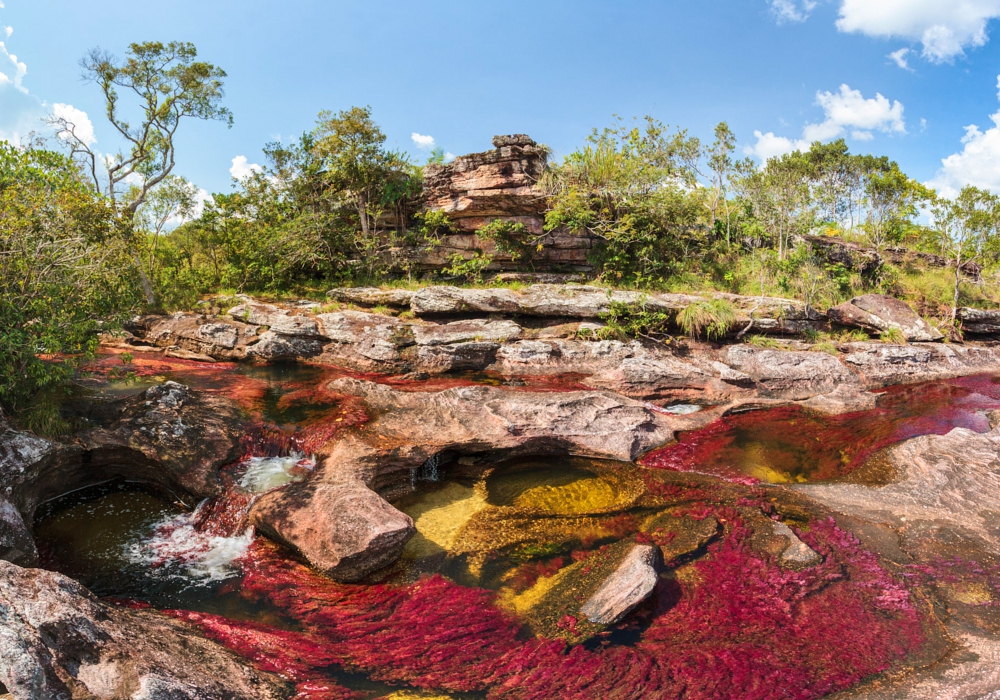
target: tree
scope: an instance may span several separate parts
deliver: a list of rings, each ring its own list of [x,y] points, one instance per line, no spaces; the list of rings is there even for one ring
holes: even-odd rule
[[[540,185],[550,194],[550,210],[546,216],[545,228],[548,232],[564,226],[574,232],[586,232],[602,242],[595,255],[605,277],[647,285],[663,280],[685,267],[693,250],[706,238],[707,228],[702,223],[702,198],[694,193],[700,149],[697,139],[689,138],[684,131],[670,132],[667,126],[648,116],[643,124],[629,124],[619,118],[611,127],[591,133],[586,146],[567,156],[562,164],[549,169]]]
[[[734,186],[751,214],[751,224],[755,222],[772,238],[777,249],[778,261],[783,260],[793,236],[807,233],[815,221],[815,210],[810,188],[812,168],[807,159],[797,152],[769,159],[763,168],[758,168],[752,160],[747,159],[737,164]]]
[[[197,204],[198,188],[181,176],[171,175],[164,179],[159,187],[151,192],[136,213],[136,225],[144,232],[150,235],[152,239],[147,256],[148,278],[155,278],[156,256],[160,240],[164,233],[164,229],[173,221],[183,222],[193,217]]]
[[[932,200],[932,193],[926,187],[905,175],[894,161],[887,170],[870,174],[865,182],[865,193],[866,219],[862,226],[868,240],[879,252],[891,242],[899,242],[917,214],[920,205]]]
[[[370,107],[355,107],[335,114],[329,111],[321,112],[313,135],[314,141],[312,151],[321,163],[329,186],[346,194],[354,204],[358,215],[362,233],[366,239],[371,236],[373,223],[391,201],[394,187],[408,176],[409,163],[405,154],[385,149],[386,136],[373,120]]]
[[[706,153],[710,176],[710,195],[706,205],[710,212],[710,221],[713,228],[719,220],[718,211],[720,204],[724,208],[726,217],[726,240],[728,245],[731,241],[731,218],[728,194],[728,187],[734,164],[731,155],[736,146],[736,138],[726,122],[720,122],[715,129],[715,141]]]
[[[989,192],[970,185],[963,188],[955,200],[939,199],[933,207],[934,224],[942,254],[950,259],[954,266],[953,300],[951,314],[952,323],[956,319],[963,271],[963,267],[981,258],[1000,239],[1000,198]]]
[[[209,63],[198,61],[194,44],[182,42],[146,42],[131,44],[123,61],[105,51],[95,48],[81,62],[85,79],[98,85],[105,99],[107,119],[124,141],[124,148],[113,154],[99,154],[78,132],[78,125],[65,118],[50,117],[50,123],[57,127],[59,136],[68,143],[73,157],[83,165],[96,191],[104,193],[120,223],[124,236],[132,238],[133,258],[141,276],[147,304],[155,305],[155,296],[140,260],[132,226],[136,213],[153,190],[170,176],[176,164],[176,135],[182,121],[188,118],[222,121],[231,127],[232,115],[222,104],[224,71]],[[136,103],[131,110],[123,95]]]
[[[75,164],[62,154],[30,147],[20,150],[5,142],[0,143],[0,405],[32,423],[34,397],[41,391],[54,388],[71,374],[71,364],[52,356],[61,353],[86,353],[95,349],[98,330],[111,330],[136,311],[138,304],[134,274],[125,244],[114,232],[114,221],[107,201],[86,184]]]

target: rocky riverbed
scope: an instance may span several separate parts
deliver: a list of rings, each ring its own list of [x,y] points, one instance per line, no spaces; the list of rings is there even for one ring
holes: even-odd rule
[[[730,299],[744,326],[784,339],[771,343],[622,340],[595,336],[612,301],[676,312],[693,297],[615,292],[574,285],[535,285],[522,289],[334,290],[339,309],[238,299],[191,314],[136,319],[126,338],[112,339],[62,410],[74,433],[55,440],[0,426],[0,683],[19,698],[600,698],[975,698],[1000,692],[1000,560],[995,553],[1000,469],[1000,349],[988,343],[942,343],[936,329],[896,302],[862,298],[826,315],[785,300]],[[898,328],[911,343],[848,342],[817,349],[798,334],[834,322],[872,329]],[[989,316],[964,315],[987,331]]]

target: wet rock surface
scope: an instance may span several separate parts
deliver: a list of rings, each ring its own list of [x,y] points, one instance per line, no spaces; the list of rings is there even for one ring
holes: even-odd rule
[[[84,587],[59,574],[37,569],[25,569],[0,560],[0,679],[15,699],[52,700],[59,698],[130,698],[136,700],[276,700],[287,697],[287,686],[276,677],[255,670],[228,651],[209,641],[193,629],[151,611],[116,608],[100,603]]]

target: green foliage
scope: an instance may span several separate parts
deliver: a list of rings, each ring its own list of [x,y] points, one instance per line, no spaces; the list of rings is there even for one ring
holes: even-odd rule
[[[694,339],[698,339],[704,334],[706,338],[710,340],[722,338],[734,327],[737,320],[737,312],[731,303],[722,299],[695,301],[683,309],[677,314],[676,322],[683,332]]]
[[[773,338],[759,334],[748,336],[746,343],[759,347],[769,349],[778,349],[782,348],[782,344],[780,342]]]
[[[476,249],[469,258],[457,252],[450,255],[448,259],[449,265],[443,271],[448,275],[465,278],[469,282],[481,282],[483,273],[493,261],[492,256]]]
[[[838,351],[836,346],[833,342],[827,341],[823,341],[813,345],[808,349],[811,351],[820,352],[824,352],[833,356],[838,356]]]
[[[906,344],[907,340],[905,335],[901,329],[897,327],[893,327],[883,330],[879,334],[879,338],[881,342],[892,344]]]
[[[27,409],[42,391],[53,391],[72,374],[74,362],[60,354],[85,355],[94,352],[98,331],[111,331],[139,308],[134,266],[123,238],[117,234],[110,207],[81,179],[79,171],[66,156],[35,148],[18,149],[5,142],[0,144],[0,361],[0,406],[14,414]],[[41,406],[35,409],[39,416],[49,415]]]
[[[531,234],[523,223],[500,219],[494,219],[476,232],[478,237],[482,240],[489,240],[493,242],[497,251],[501,254],[510,256],[513,262],[526,264],[530,264],[535,252],[540,248],[536,237]]]
[[[608,312],[602,313],[601,318],[606,324],[596,332],[599,339],[610,339],[625,340],[641,337],[660,339],[669,336],[669,330],[673,322],[672,315],[664,311],[648,309],[644,303],[632,304],[616,301],[612,301]]]
[[[700,194],[691,190],[695,182],[695,164],[700,154],[698,140],[690,138],[682,131],[670,134],[666,126],[648,116],[643,125],[629,125],[619,119],[613,126],[591,134],[585,147],[569,155],[562,165],[551,168],[542,184],[552,197],[545,227],[548,232],[564,227],[572,232],[592,234],[602,242],[592,256],[603,278],[609,281],[646,285],[659,284],[684,268],[685,261],[706,242],[709,232],[700,219],[703,210]]]

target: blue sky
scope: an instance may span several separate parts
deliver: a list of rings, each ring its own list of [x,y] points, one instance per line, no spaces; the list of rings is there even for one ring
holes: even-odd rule
[[[203,57],[228,71],[226,103],[235,115],[235,127],[191,121],[182,131],[177,171],[209,191],[229,191],[234,160],[245,169],[262,158],[260,147],[272,138],[292,138],[311,127],[319,110],[370,104],[393,145],[422,160],[426,154],[412,135],[432,136],[435,144],[456,155],[486,149],[494,133],[524,132],[565,155],[579,145],[592,127],[606,125],[614,115],[651,115],[707,139],[717,121],[728,120],[746,153],[764,157],[797,146],[804,139],[846,137],[854,151],[891,155],[912,175],[948,191],[968,182],[1000,191],[1000,129],[990,116],[999,113],[1000,0],[536,0],[529,2],[287,0],[279,5],[257,0],[173,0],[158,4],[120,1],[5,0],[0,16],[0,138],[16,139],[32,129],[44,131],[40,118],[53,111],[92,121],[97,150],[114,153],[118,145],[105,122],[97,89],[81,81],[78,60],[95,45],[122,55],[132,40],[194,41]]]

